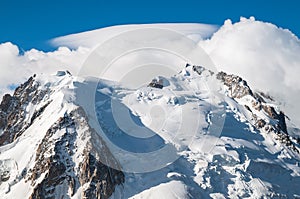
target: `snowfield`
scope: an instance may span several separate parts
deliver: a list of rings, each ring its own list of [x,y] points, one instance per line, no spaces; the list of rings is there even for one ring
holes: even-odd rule
[[[25,198],[30,196],[35,185],[43,180],[47,174],[42,174],[33,185],[28,181],[26,172],[34,167],[37,147],[52,124],[59,118],[80,106],[84,109],[87,116],[89,125],[96,130],[102,140],[93,139],[92,149],[97,151],[104,141],[118,163],[125,176],[125,182],[116,187],[110,198],[154,198],[158,197],[173,198],[278,198],[286,197],[290,198],[299,197],[300,173],[299,164],[300,158],[299,153],[278,141],[275,134],[255,127],[253,116],[246,106],[251,110],[255,111],[251,103],[252,96],[246,95],[238,99],[228,95],[228,88],[219,81],[214,74],[204,72],[200,75],[191,66],[187,66],[182,72],[170,78],[164,78],[165,85],[162,89],[145,86],[136,90],[124,87],[116,82],[91,78],[84,79],[72,76],[65,72],[59,72],[55,75],[38,75],[35,79],[40,85],[39,90],[47,89],[49,92],[41,102],[27,110],[37,109],[49,100],[50,104],[39,117],[20,137],[10,144],[0,147],[1,176],[5,176],[5,171],[9,172],[9,179],[1,182],[0,187],[1,195],[5,198]],[[89,145],[87,127],[79,123],[74,132],[70,129],[62,129],[56,132],[52,138],[54,142],[67,132],[76,135],[74,153],[71,157],[77,169],[83,160],[81,156],[84,146]],[[204,83],[213,80],[218,81],[220,95],[217,100]],[[265,119],[269,123],[276,122],[262,110],[255,113],[260,117]],[[55,197],[64,196],[66,188],[55,187]],[[82,185],[71,198],[82,198],[81,190],[86,189]],[[97,91],[89,90],[92,84],[97,84]],[[293,142],[298,151],[300,143]],[[28,111],[26,117],[31,118],[32,112]],[[94,97],[96,103],[92,107],[93,100],[89,97]],[[119,167],[108,163],[107,167]],[[222,118],[214,121],[213,117]],[[83,123],[84,117],[80,116]]]

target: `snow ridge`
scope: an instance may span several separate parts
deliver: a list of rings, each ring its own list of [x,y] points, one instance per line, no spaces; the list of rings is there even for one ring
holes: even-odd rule
[[[17,88],[13,96],[5,96],[0,107],[0,123],[2,131],[0,138],[0,193],[3,198],[136,198],[148,198],[162,196],[169,198],[294,198],[300,197],[299,141],[300,135],[290,134],[285,114],[273,103],[272,98],[262,93],[254,92],[242,77],[227,74],[223,72],[215,73],[203,67],[187,64],[181,72],[170,78],[154,77],[155,81],[138,89],[131,89],[117,83],[96,79],[86,79],[75,77],[66,71],[61,71],[54,75],[39,75],[31,77],[26,83]],[[91,106],[88,97],[82,99],[91,84],[97,84],[97,88],[94,92],[95,104]],[[154,156],[148,155],[165,147],[170,147],[168,157],[159,153]],[[94,121],[91,115],[92,111],[96,112],[98,121]],[[143,161],[131,161],[135,154]],[[217,95],[211,88],[212,81],[216,86]],[[136,168],[135,172],[128,170],[129,167]],[[120,153],[120,148],[128,153]],[[113,145],[119,146],[117,151]],[[149,169],[145,173],[142,169]],[[221,121],[215,125],[215,121]],[[103,129],[99,129],[96,123]]]

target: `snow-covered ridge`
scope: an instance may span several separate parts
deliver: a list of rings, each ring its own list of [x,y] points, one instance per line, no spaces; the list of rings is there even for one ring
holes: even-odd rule
[[[222,72],[215,74],[201,66],[194,66],[188,65],[179,74],[168,80],[168,84],[162,88],[142,88],[129,95],[127,90],[120,94],[128,93],[122,100],[136,116],[140,116],[142,122],[150,128],[155,129],[157,123],[149,122],[150,118],[144,106],[154,106],[158,104],[164,106],[165,112],[173,121],[168,120],[163,128],[154,131],[169,143],[173,143],[181,157],[172,164],[159,170],[150,173],[135,175],[126,173],[125,186],[125,197],[142,198],[151,195],[165,195],[165,190],[179,190],[165,196],[169,198],[175,198],[179,195],[183,198],[230,198],[241,197],[245,198],[278,197],[298,197],[299,193],[296,188],[299,183],[299,134],[295,137],[288,135],[284,126],[285,119],[283,113],[279,111],[277,107],[261,94],[254,92],[242,78]],[[219,139],[209,132],[210,116],[211,104],[205,83],[219,79],[220,92],[223,96],[221,104],[225,106],[225,122]],[[193,112],[188,112],[191,116],[187,122],[192,126],[191,121],[197,118],[201,125],[195,134],[189,134],[189,129],[185,127],[182,133],[177,133],[175,139],[172,135],[172,131],[176,131],[176,112],[176,107],[189,106],[192,110],[195,105],[202,107]],[[186,135],[193,136],[193,141],[188,143]],[[182,89],[193,92],[192,96],[187,92],[175,92]],[[145,184],[139,187],[134,185],[141,181]],[[127,99],[132,97],[137,99],[135,103]],[[211,143],[216,145],[211,149]],[[283,173],[279,178],[278,173]],[[118,199],[119,194],[115,193]],[[169,94],[170,89],[173,93]]]
[[[68,71],[60,71],[53,75],[35,75],[18,88],[13,96],[6,96],[1,104],[2,128],[0,152],[0,194],[6,198],[41,198],[46,197],[95,198],[100,197],[109,198],[145,198],[163,195],[167,198],[224,198],[299,197],[300,172],[299,167],[299,134],[290,135],[286,125],[285,115],[267,97],[252,90],[245,80],[238,76],[227,74],[223,72],[215,73],[200,66],[186,65],[181,72],[170,78],[154,77],[156,84],[150,84],[135,90],[127,88],[115,82],[71,76]],[[221,128],[212,128],[214,121],[213,116],[216,111],[220,111],[220,117],[225,118]],[[218,98],[208,87],[213,81],[218,85]],[[167,157],[160,154],[159,150],[167,145],[171,148]],[[129,161],[133,159],[133,153],[145,158],[141,162]],[[120,155],[113,145],[117,146],[128,152]],[[89,94],[89,86],[94,85],[98,87]],[[148,155],[154,151],[159,152],[149,160]],[[93,96],[95,104],[90,103],[89,95]],[[134,168],[136,172],[131,171],[127,168]],[[97,121],[102,129],[97,128]],[[167,161],[174,156],[174,161]],[[96,118],[91,117],[96,112]]]
[[[0,151],[1,168],[0,171],[0,190],[2,198],[59,198],[64,197],[77,198],[81,198],[85,197],[90,198],[109,197],[112,193],[116,185],[124,182],[124,174],[120,171],[121,169],[105,144],[93,129],[89,126],[87,117],[82,109],[75,104],[74,91],[74,81],[78,79],[74,77],[67,71],[60,71],[55,75],[35,75],[29,78],[29,80],[17,88],[13,96],[5,97],[8,100],[2,101],[0,112],[4,115],[3,120]],[[104,158],[112,164],[116,165],[117,170],[108,167],[100,161],[100,157]]]

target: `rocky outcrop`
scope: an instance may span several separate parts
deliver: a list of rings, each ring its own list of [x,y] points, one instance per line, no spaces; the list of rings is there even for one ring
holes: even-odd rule
[[[261,92],[257,93],[254,93],[247,84],[241,77],[233,75],[228,75],[222,71],[217,74],[217,79],[221,80],[224,84],[224,85],[228,87],[229,92],[229,96],[235,99],[239,99],[243,97],[248,95],[252,97],[252,107],[247,106],[247,110],[251,112],[254,121],[253,123],[256,128],[257,129],[263,132],[272,133],[277,141],[298,153],[300,153],[296,146],[296,144],[291,141],[291,136],[288,135],[288,133],[285,119],[285,115],[282,111],[276,112],[275,108],[266,102],[266,100],[273,101],[272,97]],[[267,116],[271,119],[271,123],[257,116],[251,109],[258,111],[264,111]]]
[[[7,124],[7,121],[8,111],[11,106],[11,105],[13,101],[13,99],[11,95],[9,94],[5,94],[3,97],[2,101],[0,105],[0,129],[4,130]]]
[[[83,110],[79,107],[73,107],[70,112],[66,112],[64,116],[59,118],[46,132],[36,132],[46,134],[37,146],[35,154],[34,164],[29,168],[20,168],[22,171],[15,182],[25,179],[25,182],[30,183],[33,189],[29,199],[60,198],[71,198],[81,188],[78,194],[85,198],[109,198],[114,191],[116,186],[124,182],[124,176],[118,163],[95,130],[90,127],[88,123],[88,119]],[[12,96],[8,94],[4,96],[0,106],[0,129],[2,133],[0,137],[0,146],[13,142],[31,126],[37,118],[42,117],[43,113],[52,102],[51,98],[45,98],[46,94],[53,91],[43,89],[39,82],[33,76],[17,88]],[[10,177],[10,171],[0,170],[0,183],[7,181]],[[103,163],[103,159],[113,162],[114,168],[111,168],[107,165],[113,165]],[[85,140],[86,147],[78,146],[78,140]],[[29,112],[29,108],[34,109]],[[100,149],[97,145],[101,145]],[[80,131],[80,136],[77,132]]]
[[[287,133],[287,128],[285,120],[285,115],[281,110],[278,114],[275,110],[274,107],[267,105],[263,104],[262,107],[262,108],[267,114],[269,116],[273,119],[277,121],[277,122],[276,126],[278,130],[282,131],[287,134],[288,132]]]
[[[241,77],[234,75],[229,75],[224,72],[219,72],[216,76],[218,80],[221,80],[224,84],[224,85],[228,87],[229,92],[229,96],[233,98],[241,98],[247,95],[249,95],[253,96],[253,92],[252,91],[245,80],[244,81]]]
[[[36,152],[36,158],[34,167],[28,171],[28,179],[35,188],[30,198],[32,199],[49,198],[54,198],[58,196],[55,192],[56,186],[63,185],[61,189],[59,194],[63,195],[67,195],[70,188],[72,197],[78,187],[75,182],[77,181],[74,169],[75,164],[72,159],[72,155],[74,154],[74,144],[76,137],[77,131],[76,133],[74,120],[72,119],[72,115],[65,114],[65,116],[59,119],[47,132],[45,136],[42,140]],[[36,186],[36,180],[43,175],[45,175],[42,181]],[[53,138],[54,133],[55,135],[59,131],[65,132],[57,138]]]
[[[80,166],[80,184],[83,186],[88,185],[87,189],[84,190],[83,194],[83,198],[94,198],[96,199],[109,198],[114,191],[115,185],[124,183],[124,174],[120,171],[111,168],[99,161],[92,153],[85,151],[84,155],[84,159]]]
[[[148,85],[148,87],[150,87],[162,89],[163,87],[163,80],[162,79],[156,80],[158,79],[153,79]]]
[[[8,94],[4,95],[3,99],[0,106],[0,131],[2,128],[3,132],[0,138],[0,146],[10,143],[17,139],[31,124],[25,121],[26,117],[26,108],[30,103],[35,104],[39,103],[45,95],[47,91],[38,89],[39,83],[33,79],[35,77],[30,77],[25,83],[16,88],[15,92],[12,96]],[[42,113],[46,106],[42,109],[38,110],[34,114],[35,118]],[[33,118],[31,122],[33,122]]]
[[[298,144],[293,142],[291,137],[288,133],[285,118],[286,118],[285,114],[281,111],[277,112],[274,107],[266,101],[274,101],[272,97],[262,92],[253,92],[245,80],[240,77],[236,75],[228,74],[224,72],[220,72],[216,74],[216,78],[222,82],[228,91],[227,95],[233,99],[238,100],[246,96],[252,97],[251,107],[247,105],[244,105],[245,109],[251,113],[253,122],[252,120],[251,122],[255,128],[263,132],[271,133],[280,143],[286,146],[299,154],[299,151],[296,146]],[[202,75],[204,71],[207,71],[207,69],[201,66],[193,66],[193,69],[197,74]],[[255,110],[258,111],[263,111],[270,119],[270,121],[266,121],[265,119],[261,118],[255,114]],[[189,67],[190,65],[185,66]]]
[[[257,129],[263,132],[272,133],[279,142],[284,145],[298,153],[300,153],[296,146],[296,144],[291,141],[291,136],[288,135],[288,133],[285,119],[285,115],[282,111],[276,112],[275,108],[266,102],[266,100],[273,101],[272,97],[261,92],[257,93],[254,93],[247,84],[247,82],[240,77],[235,75],[229,75],[223,72],[219,72],[217,75],[217,79],[221,80],[228,89],[229,91],[229,97],[235,99],[239,99],[243,97],[248,95],[252,97],[252,107],[247,106],[246,109],[251,112],[254,121],[253,123],[256,128]],[[259,111],[264,111],[266,115],[270,118],[272,122],[268,122],[262,118],[258,117],[254,112],[254,110]]]
[[[0,105],[0,107],[1,111],[6,112],[7,112],[12,103],[13,99],[12,101],[13,97],[9,94],[5,94],[3,97],[2,101]]]
[[[256,128],[259,128],[257,129],[263,128],[266,124],[265,120],[261,119],[257,119],[255,123]]]
[[[202,66],[198,66],[194,65],[192,68],[194,72],[195,71],[197,73],[199,74],[197,75],[203,75],[201,74],[205,71],[208,71],[210,74],[211,75],[215,74],[214,73],[214,72],[210,70],[205,68]],[[191,65],[187,64],[186,67],[190,66]]]
[[[109,198],[114,191],[116,186],[124,183],[125,179],[124,173],[121,171],[122,169],[118,162],[110,151],[106,144],[98,134],[95,130],[89,127],[87,131],[88,131],[91,137],[86,147],[83,152],[83,161],[79,165],[79,181],[82,187],[86,187],[83,191],[83,198],[95,198],[100,199],[105,198]],[[84,126],[90,126],[87,122],[88,118],[82,108],[78,108],[78,113],[83,119],[79,122]],[[99,149],[99,145],[101,146]]]
[[[73,161],[73,157],[78,148],[76,141],[76,139],[80,139],[77,130],[77,126],[82,125],[88,125],[87,121],[81,118],[86,118],[82,109],[79,108],[59,119],[48,131],[38,147],[36,154],[35,166],[28,171],[27,178],[35,188],[31,195],[30,199],[52,198],[71,197],[77,192],[79,187],[82,187],[82,198],[109,198],[114,191],[116,186],[124,182],[124,175],[121,171],[111,168],[100,161],[93,152],[88,140],[87,145],[81,153],[82,161],[79,165]],[[97,140],[97,142],[102,144],[103,150],[96,153],[105,156],[110,156],[102,158],[113,159],[112,155],[101,140]],[[88,128],[87,133],[96,133],[92,129]],[[41,182],[37,185],[36,182],[41,178],[42,178]],[[57,134],[62,134],[59,136],[55,135]]]

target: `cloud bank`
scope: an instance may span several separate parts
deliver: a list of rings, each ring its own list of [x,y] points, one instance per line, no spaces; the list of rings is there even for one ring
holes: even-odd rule
[[[0,97],[9,90],[12,85],[17,85],[21,83],[31,75],[35,73],[54,73],[58,70],[68,70],[76,74],[91,51],[96,45],[123,32],[137,28],[150,27],[167,28],[172,29],[186,35],[199,43],[202,47],[209,55],[216,65],[219,70],[239,75],[248,81],[249,85],[254,88],[268,93],[281,102],[281,108],[292,120],[300,128],[300,120],[299,116],[300,108],[299,104],[300,98],[300,79],[298,76],[300,73],[300,42],[298,38],[288,30],[280,28],[272,24],[259,21],[257,21],[252,17],[249,19],[243,18],[238,22],[233,24],[230,20],[226,20],[224,24],[217,30],[217,26],[198,24],[166,24],[140,25],[116,26],[57,38],[51,41],[54,46],[69,46],[67,47],[59,47],[56,51],[47,53],[33,49],[21,55],[17,46],[10,43],[0,44]]]
[[[72,73],[76,74],[80,68],[80,67],[87,56],[90,49],[80,47],[76,50],[71,50],[66,47],[59,47],[56,51],[47,53],[34,49],[27,51],[22,55],[20,55],[20,52],[17,46],[9,42],[0,44],[0,97],[2,98],[3,94],[11,92],[11,88],[12,88],[22,83],[32,75],[41,73],[48,74],[52,74],[59,70],[68,70]]]
[[[280,28],[272,24],[257,21],[252,17],[249,19],[241,18],[240,22],[232,24],[231,20],[226,20],[223,26],[213,35],[211,39],[203,41],[199,43],[208,53],[218,68],[220,70],[239,75],[248,81],[251,87],[269,94],[281,102],[281,109],[285,111],[288,116],[300,127],[300,117],[299,119],[300,107],[299,103],[300,101],[300,41],[293,33],[288,30]]]

